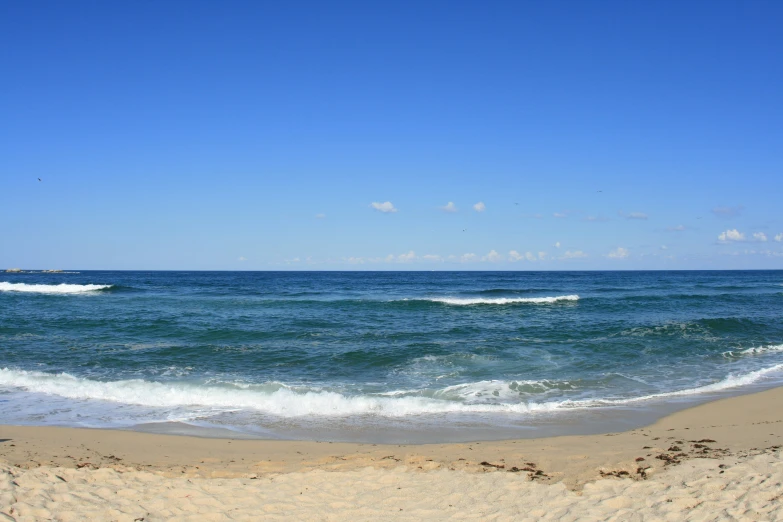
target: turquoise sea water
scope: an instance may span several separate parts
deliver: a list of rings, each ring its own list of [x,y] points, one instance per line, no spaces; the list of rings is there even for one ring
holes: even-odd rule
[[[244,436],[361,440],[461,440],[600,430],[608,423],[723,394],[777,385],[783,375],[783,271],[679,272],[315,272],[85,272],[0,274],[0,419],[5,423],[149,429],[217,433],[223,428]]]

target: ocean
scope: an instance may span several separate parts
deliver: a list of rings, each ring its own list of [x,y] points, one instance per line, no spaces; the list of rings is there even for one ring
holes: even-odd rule
[[[68,273],[0,273],[0,423],[108,428],[215,436],[383,442],[439,442],[604,432],[643,425],[668,412],[706,400],[780,385],[783,374],[783,271],[583,272],[244,272],[76,271]]]

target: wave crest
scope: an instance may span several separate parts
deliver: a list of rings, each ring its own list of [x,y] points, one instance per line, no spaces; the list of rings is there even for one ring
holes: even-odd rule
[[[779,352],[783,351],[783,343],[778,345],[771,345],[767,346],[753,347],[741,350],[735,351],[727,351],[722,354],[723,356],[728,358],[735,357],[740,357],[746,355],[760,355],[762,354]]]
[[[113,285],[108,285],[86,284],[82,285],[78,284],[69,284],[63,283],[58,285],[44,284],[34,284],[20,283],[0,282],[0,292],[13,292],[30,293],[53,294],[72,294],[92,292],[108,289],[113,287]]]
[[[471,305],[498,305],[521,304],[549,304],[564,301],[579,301],[579,295],[561,295],[563,296],[545,297],[507,298],[458,298],[454,297],[434,298],[428,298],[423,300],[451,305],[458,305],[462,306]]]

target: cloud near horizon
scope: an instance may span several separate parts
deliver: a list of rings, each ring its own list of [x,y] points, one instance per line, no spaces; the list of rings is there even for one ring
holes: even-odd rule
[[[410,250],[408,253],[399,255],[396,260],[399,262],[405,263],[409,262],[414,261],[417,257],[414,251]]]
[[[626,248],[622,247],[619,247],[614,250],[610,251],[605,257],[612,259],[623,259],[627,258],[630,254]]]
[[[745,233],[741,232],[737,229],[728,229],[718,235],[718,242],[722,243],[739,242],[767,242],[768,240],[767,235],[763,232],[754,232],[749,239]]]
[[[472,206],[476,212],[484,212],[486,208],[485,204],[481,201],[480,201]]]
[[[452,212],[457,212],[457,208],[453,202],[449,201],[445,206],[439,208],[445,212],[454,213]]]
[[[720,242],[741,242],[746,240],[745,234],[740,232],[736,229],[728,229],[720,234],[719,233],[718,240]]]
[[[513,262],[522,261],[527,260],[525,261],[534,262],[540,259],[536,255],[529,251],[523,254],[515,250],[511,250],[508,255],[509,260]],[[542,252],[539,252],[539,256],[546,256],[546,253]],[[543,257],[540,258],[543,259]]]

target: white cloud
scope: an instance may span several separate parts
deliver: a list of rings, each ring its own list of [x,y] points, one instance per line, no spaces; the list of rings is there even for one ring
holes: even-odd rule
[[[558,212],[556,212],[552,215],[556,218],[566,218],[567,216],[567,214]]]
[[[397,261],[403,263],[414,261],[417,257],[414,251],[412,250],[408,252],[408,253],[397,256]]]
[[[629,252],[626,248],[618,247],[618,248],[608,253],[606,257],[614,259],[623,259],[629,257]]]
[[[712,209],[712,213],[719,217],[726,218],[731,218],[740,215],[744,208],[742,205],[740,205],[735,207],[723,206],[716,207]]]
[[[475,262],[479,259],[477,255],[473,253],[465,253],[467,254],[463,254],[460,258],[460,261],[464,263]]]
[[[426,261],[437,262],[443,262],[443,258],[439,255],[433,255],[430,254],[422,256],[422,259]]]
[[[576,250],[578,251],[566,251],[561,258],[562,259],[572,259],[583,258],[588,257],[588,255],[582,251],[580,250]]]
[[[721,242],[740,242],[746,240],[745,234],[740,232],[736,229],[727,229],[718,236],[718,240]]]
[[[538,252],[538,255],[530,252],[521,253],[515,250],[511,250],[508,254],[508,260],[512,262],[524,261],[525,260],[532,262],[543,260],[547,257],[547,252]],[[493,250],[481,260],[494,262],[495,261],[501,261],[505,258]]]
[[[553,245],[554,247],[559,249],[561,245],[559,241],[557,242]]]
[[[412,249],[411,251],[398,255],[390,254],[384,257],[344,257],[340,259],[343,261],[352,264],[377,264],[384,263],[388,264],[397,263],[409,263],[421,259],[432,260],[434,257],[440,259],[440,256],[426,256],[419,258]],[[305,260],[309,263],[313,263],[312,259],[309,257]],[[294,258],[293,262],[298,262],[300,258]]]
[[[444,206],[439,208],[442,210],[446,212],[457,212],[457,208],[453,202],[449,202]]]
[[[661,245],[660,248],[662,250],[667,250],[668,248],[668,246],[666,245]]]
[[[480,201],[480,202],[477,203],[473,205],[474,210],[478,212],[482,212],[485,211],[486,207],[484,203]]]
[[[378,211],[385,213],[395,213],[399,210],[389,201],[387,201],[382,203],[376,202],[371,203],[371,207]]]
[[[778,234],[773,239],[777,242],[783,242],[783,232]]]
[[[316,214],[315,217],[317,219],[324,219],[326,218],[326,214],[322,213],[318,213],[320,214]]]
[[[245,256],[240,256],[238,259],[238,261],[242,262],[247,261],[247,258],[243,257]]]
[[[674,231],[674,232],[678,231],[682,231],[686,230],[686,227],[683,225],[682,224],[675,226],[671,227],[667,227],[666,231]]]
[[[609,219],[602,216],[588,216],[583,219],[583,221],[592,222],[604,222],[609,221]]]
[[[719,235],[718,238],[719,242],[725,243],[730,242],[767,242],[768,240],[767,235],[763,232],[758,232],[752,233],[751,237],[747,238],[745,234],[735,229],[729,229]]]

